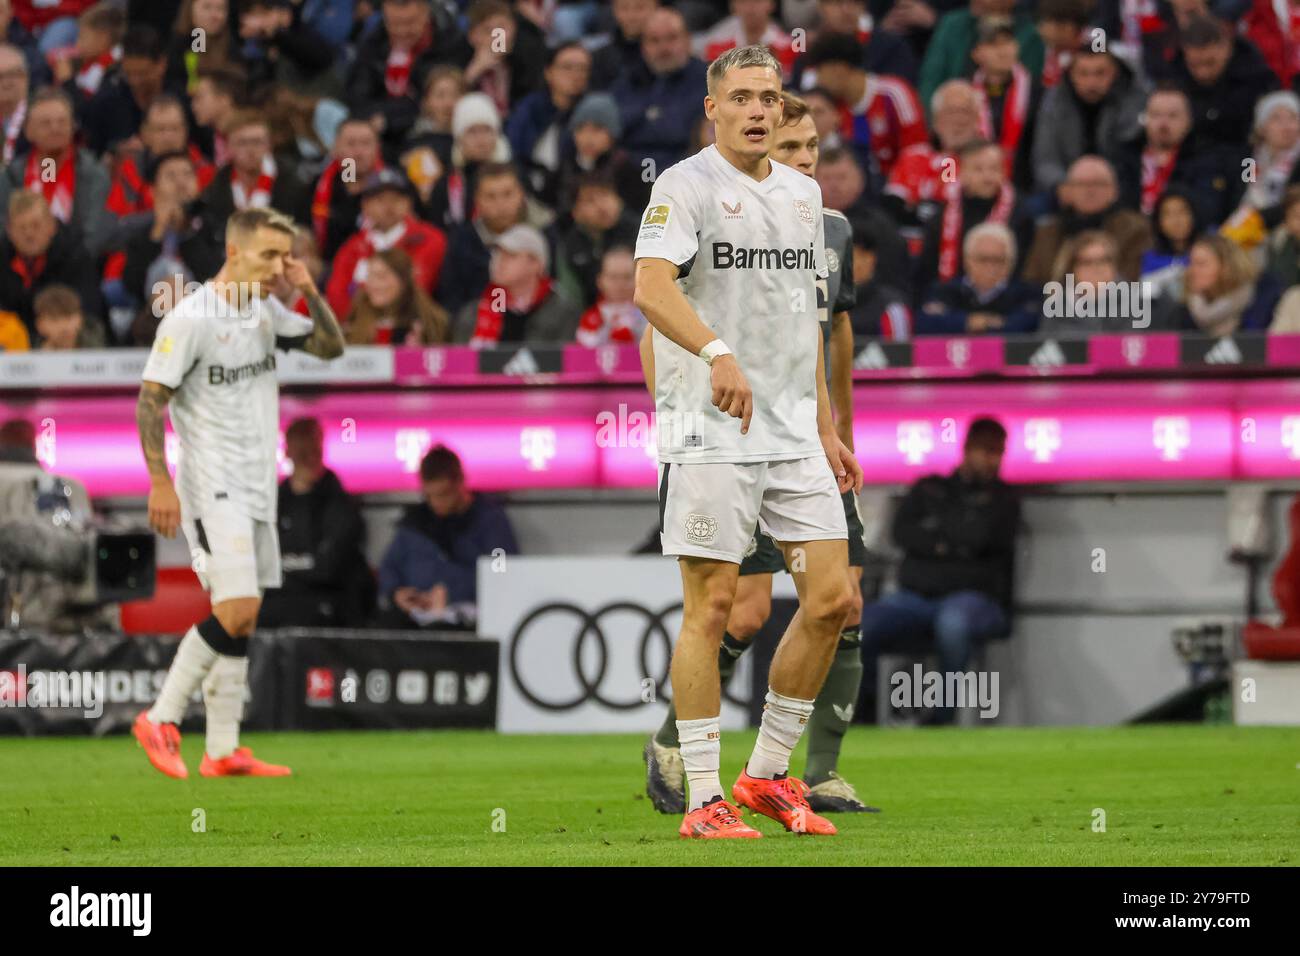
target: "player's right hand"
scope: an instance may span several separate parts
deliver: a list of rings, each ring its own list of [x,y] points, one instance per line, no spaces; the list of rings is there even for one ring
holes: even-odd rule
[[[165,538],[174,538],[179,527],[181,518],[180,501],[171,483],[159,483],[151,486],[148,498],[148,516],[150,527]]]
[[[747,434],[753,411],[753,395],[748,383],[733,355],[728,354],[716,357],[711,366],[712,404],[727,414],[741,419],[741,434]]]

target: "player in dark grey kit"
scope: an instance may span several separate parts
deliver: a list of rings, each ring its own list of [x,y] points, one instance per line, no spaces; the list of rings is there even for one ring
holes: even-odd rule
[[[849,571],[854,599],[830,669],[807,726],[808,754],[804,778],[811,788],[807,798],[812,809],[818,813],[872,811],[837,772],[839,751],[856,703],[863,670],[860,653],[861,579],[866,552],[855,492],[849,490],[842,495],[848,528]],[[829,276],[817,282],[819,316],[822,328],[829,393],[841,442],[853,450],[851,385],[853,342],[849,313],[856,303],[852,269],[853,246],[851,225],[840,212],[824,208],[824,238]],[[771,614],[772,574],[788,570],[782,553],[770,537],[757,528],[739,571],[740,579],[719,656],[720,677],[725,685],[753,638]],[[682,813],[685,806],[685,785],[677,733],[675,708],[671,704],[664,723],[646,744],[647,793],[656,809],[664,813]],[[813,177],[818,157],[818,136],[805,101],[785,91],[783,120],[775,132],[770,158]],[[648,386],[654,395],[654,357],[647,330],[640,349]]]

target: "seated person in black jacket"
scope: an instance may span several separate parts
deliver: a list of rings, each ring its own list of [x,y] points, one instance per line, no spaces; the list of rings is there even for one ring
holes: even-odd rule
[[[864,608],[861,623],[864,666],[863,692],[871,704],[865,711],[873,714],[879,654],[892,652],[937,653],[941,673],[965,672],[977,647],[988,640],[1008,636],[1012,597],[1014,547],[1019,521],[1019,503],[1014,491],[998,477],[1007,439],[1004,427],[992,418],[977,418],[968,428],[962,463],[951,475],[923,477],[910,488],[894,518],[891,536],[905,554],[898,573],[898,589]],[[947,706],[936,711],[935,722],[951,723],[954,711]]]
[[[362,551],[366,531],[357,503],[343,488],[336,474],[323,465],[323,434],[318,420],[304,417],[291,423],[286,432],[284,451],[293,464],[293,474],[280,483],[278,497],[278,530],[283,572],[283,585],[266,592],[258,619],[260,627],[361,626],[373,608],[374,580]]]

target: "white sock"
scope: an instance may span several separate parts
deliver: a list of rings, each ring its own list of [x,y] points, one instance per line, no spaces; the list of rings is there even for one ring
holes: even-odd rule
[[[150,721],[156,723],[179,723],[190,700],[217,659],[218,654],[199,634],[196,626],[191,626],[180,643],[158,697],[147,716]]]
[[[798,742],[813,711],[814,701],[785,697],[768,688],[759,733],[753,752],[747,766],[747,772],[754,777],[770,779],[788,771],[791,754]]]
[[[719,775],[720,761],[720,715],[709,718],[676,721],[680,744],[680,750],[688,784],[688,812],[697,809],[715,797],[724,795]]]
[[[247,682],[248,658],[220,655],[203,684],[206,718],[206,754],[215,760],[233,754],[239,744],[239,728],[242,717]]]

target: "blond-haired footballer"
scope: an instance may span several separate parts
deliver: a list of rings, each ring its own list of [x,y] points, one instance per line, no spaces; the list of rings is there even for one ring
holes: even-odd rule
[[[226,260],[216,276],[176,304],[161,321],[144,372],[137,408],[138,429],[151,483],[148,499],[149,525],[169,539],[182,527],[201,581],[210,594],[213,614],[185,633],[154,706],[137,717],[132,730],[156,769],[181,779],[189,774],[180,754],[179,723],[190,698],[201,685],[206,716],[206,746],[199,772],[204,776],[285,776],[290,769],[258,760],[238,740],[248,673],[248,639],[253,633],[263,591],[282,583],[276,524],[279,416],[276,351],[298,348],[327,360],[343,354],[344,340],[337,320],[302,262],[290,255],[296,229],[291,219],[271,209],[254,207],[233,213],[226,226]],[[180,443],[181,457],[174,486],[164,458],[164,412],[167,408]],[[286,281],[305,296],[311,318],[295,314],[269,293]]]

